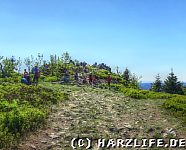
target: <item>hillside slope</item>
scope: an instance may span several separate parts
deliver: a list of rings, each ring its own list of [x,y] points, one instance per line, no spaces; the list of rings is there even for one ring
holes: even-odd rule
[[[71,139],[75,137],[88,137],[94,140],[101,138],[160,138],[165,137],[172,138],[170,137],[182,138],[186,138],[186,132],[181,122],[175,118],[168,116],[164,110],[160,107],[165,100],[152,100],[148,99],[144,100],[138,100],[129,98],[120,93],[106,89],[94,89],[89,87],[83,86],[82,87],[53,84],[48,83],[43,85],[58,90],[66,91],[69,95],[69,100],[63,101],[58,105],[52,108],[52,113],[48,120],[48,126],[43,130],[41,130],[34,134],[29,137],[28,139],[21,143],[18,149],[23,150],[28,149],[41,149],[66,150],[71,149],[70,144]],[[165,130],[172,128],[173,130],[172,134],[170,134]]]

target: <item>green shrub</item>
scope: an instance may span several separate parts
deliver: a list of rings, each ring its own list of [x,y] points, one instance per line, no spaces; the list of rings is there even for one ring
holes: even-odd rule
[[[164,102],[163,107],[168,110],[169,110],[170,113],[175,116],[180,118],[181,119],[185,122],[186,122],[186,97],[184,96],[178,96],[170,99],[168,99]]]
[[[0,91],[2,91],[2,92],[0,96],[7,100],[11,101],[15,99],[15,98],[19,99],[17,100],[19,103],[23,103],[26,101],[30,104],[36,107],[37,105],[37,107],[41,105],[41,108],[43,105],[47,105],[51,103],[55,103],[60,100],[63,99],[64,95],[65,94],[61,92],[57,92],[52,89],[46,87],[38,86],[29,86],[22,84],[7,84],[3,86],[3,87]]]
[[[108,75],[104,73],[100,72],[96,72],[95,75],[100,79],[106,79]]]
[[[11,146],[13,144],[17,144],[21,138],[23,136],[27,133],[31,131],[35,131],[45,123],[46,113],[43,111],[37,108],[23,107],[17,107],[19,106],[12,108],[12,110],[8,112],[2,113],[1,111],[0,115],[1,117],[0,124],[0,148],[7,147]],[[7,140],[7,136],[8,134],[8,138]]]
[[[16,100],[13,100],[11,103],[6,100],[1,100],[0,103],[0,112],[8,112],[17,108],[18,106],[18,104]]]
[[[46,76],[42,75],[41,74],[39,80],[41,81],[45,81]]]
[[[177,97],[173,98],[166,100],[164,104],[162,105],[167,109],[168,109],[178,112],[178,111],[184,113],[182,114],[186,114],[186,98],[184,97],[185,98],[181,97]]]
[[[12,77],[0,78],[0,83],[8,82],[9,83],[20,83],[21,81],[21,76],[14,76]]]
[[[50,110],[51,104],[55,104],[59,101],[62,100],[68,96],[64,93],[47,87],[41,86],[29,86],[22,84],[14,84],[7,82],[3,82],[0,86],[0,149],[3,148],[7,148],[14,144],[16,145],[19,141],[26,133],[37,130],[40,127],[45,124],[45,121],[48,114]]]
[[[146,93],[145,91],[142,91],[134,89],[124,88],[120,88],[120,91],[124,93],[126,96],[137,99],[146,99],[147,98]]]
[[[45,77],[44,81],[47,82],[54,82],[58,81],[58,78],[55,76],[48,76],[50,77]]]
[[[18,133],[21,135],[23,135],[28,132],[30,131],[34,131],[35,130],[45,122],[46,113],[41,110],[38,109],[38,108],[20,107],[22,108],[18,108],[4,114],[5,117],[4,118],[1,122],[3,125],[3,129],[7,129],[8,132],[14,135],[15,135]]]
[[[119,91],[125,94],[126,96],[137,99],[168,99],[176,97],[180,97],[180,95],[175,94],[171,94],[160,92],[155,92],[146,90],[142,90],[138,89],[128,88],[120,84],[111,84],[111,88],[115,90]],[[105,84],[100,85],[103,87],[107,87],[109,85]]]

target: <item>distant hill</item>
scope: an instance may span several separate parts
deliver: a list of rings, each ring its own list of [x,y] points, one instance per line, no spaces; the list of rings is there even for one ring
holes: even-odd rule
[[[141,83],[140,85],[140,89],[145,90],[150,90],[152,83]]]
[[[150,90],[152,83],[141,83],[140,85],[140,89],[145,90]],[[186,87],[186,82],[184,82],[184,86]]]

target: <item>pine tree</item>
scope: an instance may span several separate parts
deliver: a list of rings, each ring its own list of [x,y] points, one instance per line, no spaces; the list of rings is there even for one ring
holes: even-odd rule
[[[162,84],[160,78],[161,80],[161,78],[159,74],[155,77],[156,79],[152,86],[151,90],[157,92],[161,92],[162,88]]]
[[[178,80],[177,76],[174,75],[173,71],[173,69],[167,78],[164,82],[164,84],[163,88],[164,92],[174,94],[182,94],[180,95],[184,94],[183,89],[183,84],[179,81]]]
[[[139,79],[140,81],[141,77],[139,77],[135,74],[131,74],[130,70],[129,70],[127,67],[123,73],[122,78],[123,76],[124,81],[123,85],[127,87],[135,88],[139,89]]]
[[[123,74],[123,78],[128,84],[130,81],[130,72],[128,68],[126,68]]]

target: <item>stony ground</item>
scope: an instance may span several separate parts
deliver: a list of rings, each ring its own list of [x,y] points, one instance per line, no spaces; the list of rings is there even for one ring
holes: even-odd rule
[[[47,149],[56,150],[69,150],[73,148],[70,146],[72,138],[87,138],[85,137],[92,138],[94,147],[91,149],[96,149],[95,141],[100,138],[136,138],[140,139],[145,138],[175,138],[186,138],[186,132],[184,124],[179,120],[173,117],[168,115],[161,107],[163,100],[138,100],[125,97],[122,93],[118,93],[111,90],[105,89],[100,89],[92,88],[84,86],[80,87],[74,86],[67,86],[55,84],[47,84],[44,86],[48,86],[57,90],[66,91],[69,95],[69,99],[62,102],[58,105],[53,107],[51,115],[49,116],[48,123],[47,127],[37,132],[32,135],[27,139],[21,143],[18,149],[21,150],[34,150],[32,149],[43,150]]]

